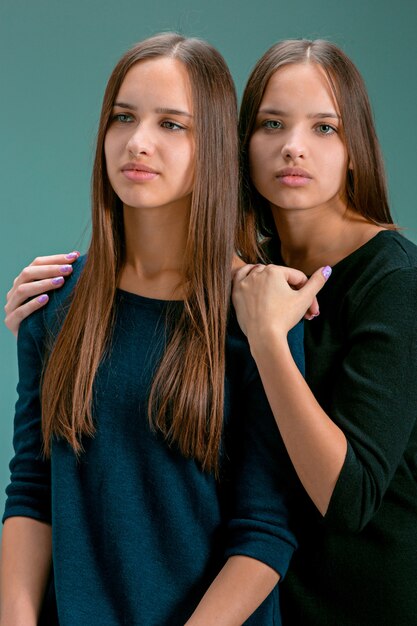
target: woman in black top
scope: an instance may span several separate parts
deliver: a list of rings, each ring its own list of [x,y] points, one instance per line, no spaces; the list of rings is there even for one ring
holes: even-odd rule
[[[239,247],[248,261],[257,262],[259,234],[266,239],[269,259],[286,267],[248,265],[235,274],[234,302],[282,436],[303,488],[295,494],[299,547],[283,585],[282,598],[283,621],[286,625],[412,626],[417,614],[417,301],[417,248],[397,232],[388,209],[383,168],[365,87],[356,68],[340,49],[326,41],[285,41],[272,47],[256,65],[246,87],[241,107],[240,127],[242,144],[242,221],[246,226]],[[329,266],[334,271],[317,298],[305,324],[306,382],[298,372],[288,351],[287,332],[311,304],[313,296],[331,274]]]

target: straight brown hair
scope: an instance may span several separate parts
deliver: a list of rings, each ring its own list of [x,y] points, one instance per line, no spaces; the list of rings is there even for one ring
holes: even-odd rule
[[[256,64],[248,80],[241,103],[239,123],[241,180],[240,187],[240,205],[237,247],[245,261],[254,262],[259,258],[266,260],[265,250],[258,244],[271,236],[276,240],[277,234],[268,202],[256,190],[250,178],[249,159],[249,146],[259,108],[269,80],[276,71],[289,64],[314,63],[324,70],[339,108],[343,125],[343,135],[352,169],[348,169],[346,194],[349,206],[368,220],[376,224],[394,228],[389,207],[386,180],[382,156],[375,129],[372,112],[364,81],[355,65],[339,47],[329,41],[300,39],[302,40],[285,40],[272,46]]]
[[[138,43],[122,57],[111,74],[105,91],[99,125],[92,181],[92,237],[85,265],[72,295],[70,307],[47,362],[42,384],[43,435],[45,452],[50,453],[51,439],[55,437],[67,440],[77,455],[82,452],[82,437],[93,435],[96,427],[92,413],[93,385],[98,367],[109,345],[114,317],[115,293],[119,274],[124,262],[124,241],[122,204],[109,183],[104,154],[104,142],[115,100],[128,70],[142,60],[163,57],[175,58],[184,64],[191,83],[195,123],[195,175],[186,248],[184,252],[184,283],[187,287],[183,310],[176,324],[153,381],[148,410],[151,427],[162,432],[169,444],[175,444],[184,456],[195,458],[204,470],[218,472],[218,456],[223,426],[226,328],[230,298],[232,256],[237,214],[238,188],[237,105],[233,81],[223,57],[205,41],[165,32]]]

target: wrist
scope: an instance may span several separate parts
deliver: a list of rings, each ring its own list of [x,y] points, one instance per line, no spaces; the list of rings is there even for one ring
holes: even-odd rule
[[[3,606],[1,607],[0,626],[37,626],[37,616],[32,606],[28,604],[24,606],[20,603],[7,604],[3,601]]]
[[[270,327],[257,329],[252,333],[248,333],[248,341],[252,356],[256,360],[258,356],[266,355],[272,352],[274,353],[288,347],[287,331],[279,328],[268,326]]]

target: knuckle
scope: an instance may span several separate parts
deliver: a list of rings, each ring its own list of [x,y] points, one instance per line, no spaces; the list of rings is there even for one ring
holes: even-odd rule
[[[24,284],[20,284],[16,289],[16,294],[19,296],[24,296],[26,292],[26,285]]]
[[[29,267],[31,266],[28,266],[23,269],[20,275],[21,280],[25,281],[25,282],[29,281],[31,277],[30,275],[30,271]]]

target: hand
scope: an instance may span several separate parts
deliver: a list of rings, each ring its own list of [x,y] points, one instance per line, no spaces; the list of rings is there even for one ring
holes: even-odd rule
[[[291,328],[305,316],[309,319],[319,314],[319,310],[316,295],[324,285],[331,272],[329,267],[319,269],[308,279],[304,273],[295,269],[281,266],[269,265],[246,265],[234,273],[232,298],[240,326],[250,340],[261,337],[265,340],[269,334],[277,332],[286,336]]]
[[[6,313],[5,324],[12,333],[17,336],[21,321],[48,302],[49,296],[44,292],[60,288],[65,281],[65,277],[73,273],[71,264],[79,258],[80,253],[76,251],[66,255],[64,254],[42,257],[38,257],[28,266],[24,268],[14,281],[13,286],[7,295],[7,301],[4,309]]]

